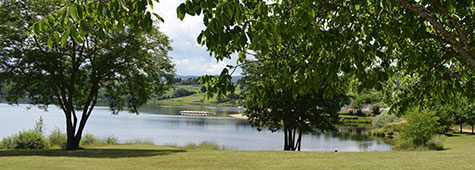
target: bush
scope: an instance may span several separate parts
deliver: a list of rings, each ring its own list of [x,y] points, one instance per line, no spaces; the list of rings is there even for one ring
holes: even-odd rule
[[[14,149],[45,149],[49,148],[49,144],[42,134],[36,131],[31,130],[29,131],[24,131],[13,137],[12,144],[10,145],[14,146]]]
[[[373,115],[380,115],[381,114],[380,107],[381,109],[381,105],[379,104],[375,104],[371,106],[373,107],[371,108]]]
[[[440,142],[441,138],[435,140],[437,133],[441,132],[441,128],[438,122],[438,118],[435,113],[427,110],[416,110],[409,112],[406,116],[407,123],[403,124],[399,135],[396,140],[396,145],[393,147],[398,150],[406,150],[429,149],[442,149],[442,142]]]
[[[63,134],[60,129],[56,127],[51,133],[48,138],[50,144],[56,146],[58,146],[64,149],[66,147],[67,141],[67,136],[64,132]]]
[[[14,149],[16,146],[14,142],[14,138],[16,138],[16,135],[12,135],[14,136],[9,136],[2,139],[2,141],[0,141],[0,149]]]
[[[202,142],[198,145],[194,143],[191,143],[181,148],[184,148],[182,149],[199,150],[219,150],[219,145],[213,142],[205,141]]]
[[[148,144],[153,145],[154,143],[152,138],[148,139],[136,139],[128,140],[124,143],[127,144]]]
[[[373,128],[380,128],[384,127],[387,123],[391,123],[397,120],[397,117],[394,115],[393,115],[382,114],[375,116],[372,121],[372,124]]]
[[[90,145],[97,144],[99,141],[94,135],[87,133],[82,137],[81,144],[84,145]]]
[[[104,143],[109,144],[119,144],[117,137],[113,136],[109,136],[105,138]]]
[[[188,90],[181,88],[177,89],[173,94],[172,97],[175,98],[181,97],[188,96],[195,94],[196,94],[196,92]]]

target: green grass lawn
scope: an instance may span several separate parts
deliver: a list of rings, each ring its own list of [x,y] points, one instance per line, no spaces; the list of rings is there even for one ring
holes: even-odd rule
[[[440,151],[420,151],[404,152],[400,151],[380,152],[297,152],[271,151],[243,151],[221,150],[189,150],[172,147],[149,145],[110,145],[74,151],[56,150],[33,151],[23,150],[0,150],[0,169],[239,169],[364,169],[475,169],[475,135],[457,135],[447,138],[446,150]]]
[[[198,93],[189,96],[174,98],[156,101],[152,101],[152,103],[156,104],[165,105],[196,105],[217,106],[238,106],[237,101],[234,103],[229,102],[221,103],[216,103],[217,101],[217,96],[213,96],[215,97],[209,99],[205,98],[204,97],[205,93],[201,93],[200,89],[201,89],[202,85],[178,85],[174,88],[176,89],[183,88],[189,90],[197,92]],[[170,89],[164,94],[171,97],[174,93],[174,89]],[[240,89],[236,89],[236,94],[240,93]]]

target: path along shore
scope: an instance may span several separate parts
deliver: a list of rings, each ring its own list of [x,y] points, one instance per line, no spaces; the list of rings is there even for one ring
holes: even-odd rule
[[[246,119],[247,121],[248,117],[241,114],[229,114],[230,117],[241,119]]]

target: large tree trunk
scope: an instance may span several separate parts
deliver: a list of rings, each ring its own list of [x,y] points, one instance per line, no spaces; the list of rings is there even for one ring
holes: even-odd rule
[[[463,122],[460,122],[460,133],[463,133]]]
[[[296,150],[300,151],[301,149],[301,143],[302,133],[300,130],[296,129],[292,129],[286,128],[284,126],[284,151],[296,151]],[[297,140],[296,141],[296,136],[297,132],[298,134]]]
[[[472,121],[472,134],[474,134],[474,123]]]

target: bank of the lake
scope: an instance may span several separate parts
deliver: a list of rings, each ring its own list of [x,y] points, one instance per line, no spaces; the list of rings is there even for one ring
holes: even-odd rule
[[[221,150],[185,150],[180,148],[149,145],[111,145],[74,151],[56,150],[33,151],[23,150],[0,150],[0,169],[475,169],[475,135],[456,135],[447,138],[446,150],[440,151],[420,151],[404,152],[400,151],[378,152],[297,152],[275,151],[243,151]]]
[[[283,146],[283,131],[273,133],[267,130],[257,131],[256,127],[252,127],[247,120],[225,117],[230,114],[238,114],[236,107],[175,106],[145,105],[139,115],[123,112],[118,115],[114,115],[105,107],[97,107],[89,119],[85,128],[85,133],[90,133],[100,138],[114,136],[121,142],[138,139],[144,139],[158,145],[170,144],[183,146],[192,143],[211,142],[228,149],[239,150],[281,150]],[[302,138],[302,150],[307,151],[389,151],[391,146],[380,139],[369,137],[367,129],[355,127],[339,127],[339,129],[331,132],[321,133],[316,132],[305,134]],[[64,132],[65,126],[64,113],[58,108],[54,106],[49,107],[47,112],[34,107],[27,111],[27,105],[13,106],[5,104],[0,104],[0,139],[18,133],[19,131],[31,129],[40,116],[44,117],[45,129],[45,134],[49,135],[54,128],[58,127]],[[200,110],[212,112],[221,117],[207,117],[183,116],[179,114],[184,110]]]

